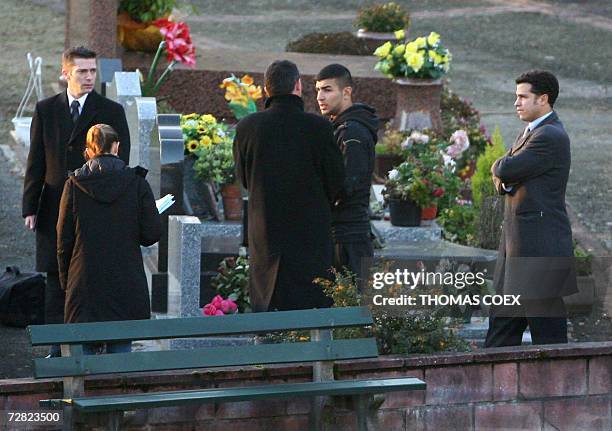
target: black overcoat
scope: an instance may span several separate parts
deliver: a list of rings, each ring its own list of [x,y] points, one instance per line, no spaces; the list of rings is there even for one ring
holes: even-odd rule
[[[73,126],[68,104],[67,92],[63,92],[38,102],[32,120],[30,135],[30,148],[26,168],[22,206],[22,216],[37,215],[36,234],[36,270],[43,272],[57,272],[56,239],[56,226],[61,195],[68,173],[82,166],[85,161],[83,157],[86,135],[89,128],[95,124],[102,123],[112,126],[118,133],[120,142],[119,157],[127,163],[129,162],[130,144],[129,131],[123,107],[119,104],[104,97],[93,91],[88,95],[77,123]]]
[[[264,311],[269,308],[284,309],[303,309],[330,305],[320,287],[312,283],[314,277],[329,277],[332,264],[331,219],[331,206],[342,187],[344,179],[344,166],[341,153],[334,142],[331,123],[327,119],[304,111],[302,98],[294,95],[284,95],[268,98],[265,111],[246,116],[237,126],[234,149],[238,177],[249,193],[248,216],[248,233],[250,264],[250,297],[254,311]]]
[[[497,160],[492,167],[497,190],[505,196],[504,219],[494,281],[494,287],[498,293],[520,295],[524,299],[542,299],[566,296],[577,292],[575,267],[573,255],[572,232],[565,205],[565,195],[571,162],[570,141],[558,116],[554,112],[525,136],[521,133],[513,146],[504,157]],[[500,183],[512,188],[509,193],[504,190]]]
[[[150,306],[149,295],[140,246],[149,246],[158,241],[161,234],[161,222],[150,186],[142,176],[137,174],[141,168],[126,168],[124,162],[112,155],[104,155],[91,160],[66,181],[61,199],[58,225],[57,257],[59,265],[60,285],[66,290],[65,323],[145,319],[150,318]]]

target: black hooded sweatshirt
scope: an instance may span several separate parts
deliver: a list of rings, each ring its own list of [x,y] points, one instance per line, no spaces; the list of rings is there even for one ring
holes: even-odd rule
[[[161,222],[150,186],[143,177],[147,170],[140,168],[128,168],[122,160],[112,155],[102,155],[91,160],[69,177],[65,184],[60,204],[57,251],[61,286],[66,292],[65,323],[120,320],[146,319],[150,317],[149,296],[140,247],[152,245],[159,240],[161,233]]]
[[[336,117],[333,121],[334,135],[337,144],[342,151],[345,165],[346,175],[343,188],[333,210],[333,223],[334,235],[337,241],[345,242],[358,241],[368,238],[370,230],[369,225],[369,204],[371,181],[374,168],[375,148],[379,120],[375,113],[375,109],[365,104],[355,103]]]

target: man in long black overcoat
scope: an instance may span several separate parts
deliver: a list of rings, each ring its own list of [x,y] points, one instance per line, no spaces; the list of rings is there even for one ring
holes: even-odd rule
[[[565,206],[565,195],[571,162],[569,138],[553,107],[559,92],[558,80],[549,72],[536,70],[525,73],[517,78],[515,106],[520,119],[529,123],[506,155],[496,161],[491,168],[496,189],[505,196],[504,220],[494,281],[497,294],[520,295],[520,306],[492,307],[488,332],[485,345],[489,347],[521,345],[523,331],[529,326],[534,344],[567,343],[567,322],[563,297],[577,292],[571,228]]]
[[[296,65],[288,61],[276,61],[269,66],[265,74],[265,90],[268,97],[265,110],[245,117],[238,123],[234,145],[234,154],[238,177],[249,193],[248,218],[248,237],[250,261],[250,273],[249,288],[253,311],[302,309],[329,306],[330,302],[312,279],[329,276],[329,270],[333,263],[331,233],[331,207],[344,182],[344,166],[341,153],[334,142],[331,123],[323,117],[305,112],[301,94],[301,82]]]
[[[129,160],[130,145],[129,132],[124,110],[120,104],[105,98],[93,91],[96,75],[96,53],[82,46],[65,50],[62,60],[62,73],[67,83],[67,90],[37,103],[32,121],[30,135],[30,148],[27,161],[22,207],[22,212],[27,228],[36,230],[36,271],[47,272],[47,285],[45,295],[45,315],[47,323],[63,323],[63,313],[65,296],[59,285],[56,230],[60,200],[64,184],[69,172],[81,167],[85,161],[83,154],[87,130],[94,124],[103,123],[111,125],[117,132],[121,143],[119,157],[127,164]]]

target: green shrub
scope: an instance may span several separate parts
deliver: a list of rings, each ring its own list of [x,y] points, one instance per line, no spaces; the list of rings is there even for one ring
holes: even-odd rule
[[[410,15],[403,7],[393,2],[383,4],[376,4],[363,8],[359,11],[358,16],[354,24],[356,28],[363,29],[370,32],[378,32],[387,33],[408,28],[410,23]]]
[[[447,240],[456,243],[468,246],[475,246],[475,224],[477,212],[473,205],[467,204],[462,205],[456,204],[450,207],[442,209],[438,214],[437,223],[443,228],[443,237]]]
[[[492,136],[492,145],[486,147],[484,153],[478,157],[475,172],[471,179],[472,195],[475,206],[479,208],[483,198],[496,194],[490,171],[491,167],[496,160],[504,155],[506,151],[504,145],[503,138],[497,126]]]
[[[177,6],[177,0],[121,0],[119,4],[118,12],[127,12],[131,18],[137,21],[144,22],[153,21],[171,13],[173,9]]]
[[[593,256],[590,250],[586,250],[583,248],[574,240],[573,244],[574,246],[574,253],[576,265],[576,269],[577,275],[583,276],[587,276],[592,274],[592,260]]]

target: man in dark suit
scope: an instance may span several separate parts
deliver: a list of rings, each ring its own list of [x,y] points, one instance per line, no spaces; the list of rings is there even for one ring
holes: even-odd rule
[[[529,123],[506,155],[495,162],[491,169],[496,190],[505,196],[504,221],[494,279],[496,294],[520,295],[520,306],[504,306],[492,307],[485,347],[520,345],[523,332],[529,325],[533,344],[567,343],[567,326],[565,305],[562,297],[577,292],[571,229],[565,206],[565,192],[571,163],[569,138],[553,107],[559,92],[558,81],[551,72],[535,70],[523,74],[516,79],[516,97],[515,106],[520,119]]]
[[[265,91],[268,97],[265,111],[252,114],[241,120],[236,129],[234,152],[238,177],[249,193],[248,220],[248,238],[250,261],[249,289],[253,311],[302,309],[329,306],[330,302],[323,293],[321,287],[313,283],[313,278],[329,276],[329,270],[332,265],[331,206],[342,187],[344,179],[344,166],[341,153],[334,141],[331,124],[327,119],[304,111],[301,80],[296,65],[288,61],[276,61],[267,68],[265,75]]]
[[[64,294],[59,285],[57,254],[56,226],[58,218],[59,204],[64,184],[69,172],[81,167],[84,163],[85,140],[88,129],[94,124],[103,123],[111,125],[118,133],[121,145],[119,157],[128,163],[130,148],[129,132],[124,111],[121,105],[105,98],[93,91],[96,75],[96,53],[84,47],[76,47],[65,50],[62,60],[62,74],[67,83],[67,90],[37,103],[32,121],[30,135],[30,148],[25,175],[22,211],[26,227],[36,231],[36,271],[47,272],[47,285],[45,295],[45,313],[46,323],[63,323]],[[57,354],[57,348],[51,354]]]

